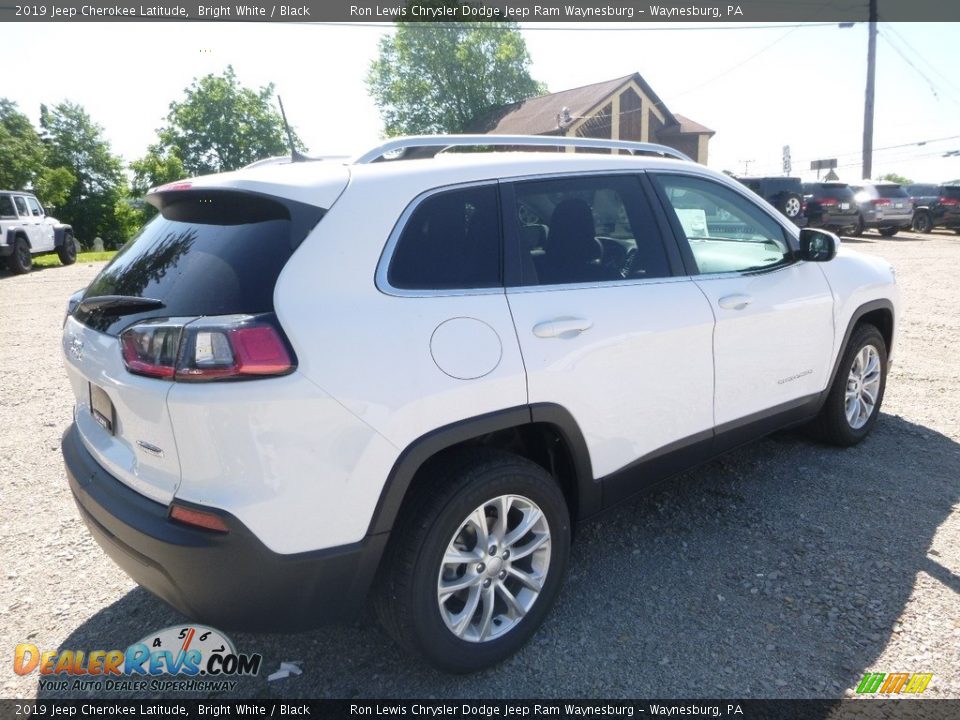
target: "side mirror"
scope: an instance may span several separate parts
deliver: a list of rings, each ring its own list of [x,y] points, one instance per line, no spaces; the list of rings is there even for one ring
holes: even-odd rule
[[[812,262],[825,262],[831,260],[836,256],[840,241],[836,235],[824,230],[808,228],[802,228],[800,234],[800,258]]]

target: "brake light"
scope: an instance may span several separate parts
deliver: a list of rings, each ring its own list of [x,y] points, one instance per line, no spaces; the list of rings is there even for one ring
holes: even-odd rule
[[[821,206],[838,206],[840,202],[836,199],[831,197],[824,197],[819,200]]]
[[[960,205],[960,199],[948,197],[944,196],[939,198],[938,201],[941,205],[946,206],[955,206]]]
[[[163,323],[153,323],[147,322],[135,326],[123,332],[120,336],[123,360],[128,370],[132,373],[156,378],[173,379],[175,372],[176,360],[182,326]]]
[[[217,532],[228,533],[229,529],[220,516],[214,513],[187,507],[173,502],[170,506],[169,518],[185,524]]]
[[[884,198],[880,198],[878,199],[873,199],[871,202],[874,207],[880,207],[893,205],[892,204],[891,200]]]
[[[204,381],[275,376],[289,374],[295,366],[281,331],[273,325],[269,316],[226,316],[203,318],[181,324],[165,321],[140,323],[124,331],[120,337],[124,362],[129,372],[150,377],[182,381]]]

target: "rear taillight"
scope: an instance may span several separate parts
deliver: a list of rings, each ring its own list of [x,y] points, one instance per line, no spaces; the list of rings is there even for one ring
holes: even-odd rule
[[[831,197],[824,197],[819,200],[821,206],[838,206],[840,202],[836,199]]]
[[[888,199],[884,198],[875,199],[871,200],[871,204],[875,207],[881,207],[888,206],[892,205],[892,201]]]
[[[132,373],[151,377],[183,381],[202,381],[264,377],[289,374],[296,367],[281,331],[274,324],[271,316],[226,316],[203,318],[183,323],[168,321],[140,323],[124,331],[120,337],[125,366]]]
[[[944,206],[955,206],[960,205],[960,199],[956,198],[946,197],[940,197],[938,200],[939,203]]]
[[[157,378],[172,379],[175,373],[178,349],[183,326],[164,322],[146,322],[132,327],[124,331],[120,336],[122,354],[125,365],[131,373]]]

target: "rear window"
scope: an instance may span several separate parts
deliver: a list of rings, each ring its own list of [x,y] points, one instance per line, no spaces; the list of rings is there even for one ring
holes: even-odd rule
[[[937,194],[938,190],[937,186],[933,185],[910,185],[906,189],[909,195],[917,197],[922,196],[932,196]]]
[[[943,188],[942,196],[953,199],[960,199],[960,186],[947,186]]]
[[[114,316],[96,311],[76,311],[77,319],[98,330],[115,334],[133,322],[149,317],[166,317],[264,313],[273,311],[273,294],[278,276],[295,249],[323,215],[321,209],[251,194],[226,191],[182,191],[150,199],[160,205],[161,213],[147,224],[136,237],[126,244],[109,265],[98,275],[85,292],[84,298],[108,295],[134,296],[161,300],[166,307],[142,313]]]
[[[877,185],[876,188],[880,198],[905,198],[909,197],[905,190],[900,185]]]

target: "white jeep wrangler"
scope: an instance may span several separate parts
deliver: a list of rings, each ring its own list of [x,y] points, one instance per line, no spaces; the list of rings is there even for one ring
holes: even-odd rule
[[[70,304],[62,338],[67,371],[76,399],[75,420],[62,439],[67,472],[81,515],[104,550],[139,583],[191,618],[229,628],[281,630],[351,617],[369,594],[387,630],[405,647],[448,671],[467,672],[498,662],[520,648],[541,624],[561,588],[574,526],[695,465],[787,425],[812,424],[825,442],[854,446],[870,432],[880,411],[896,328],[897,286],[889,263],[842,249],[831,232],[798,228],[743,185],[659,145],[554,137],[450,136],[395,139],[350,162],[293,162],[173,183],[153,190],[147,198],[160,212]],[[440,152],[446,148],[492,146],[605,150],[609,152]]]
[[[43,207],[32,193],[20,191],[0,191],[0,262],[5,262],[12,273],[19,274],[31,271],[33,255],[56,253],[63,265],[70,265],[76,261],[77,247],[71,226],[60,223],[55,219],[46,215]]]

